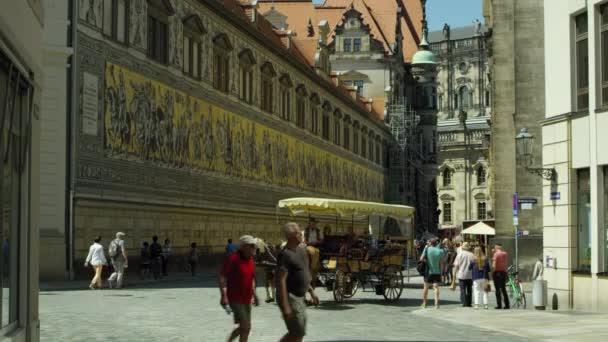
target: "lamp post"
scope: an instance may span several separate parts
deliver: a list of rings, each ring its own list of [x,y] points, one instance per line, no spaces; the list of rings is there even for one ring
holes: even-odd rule
[[[556,180],[557,174],[555,168],[545,168],[531,167],[533,160],[533,154],[534,136],[528,132],[527,128],[522,128],[515,138],[516,142],[516,153],[517,163],[522,166],[529,172],[537,175],[547,180],[554,181]]]

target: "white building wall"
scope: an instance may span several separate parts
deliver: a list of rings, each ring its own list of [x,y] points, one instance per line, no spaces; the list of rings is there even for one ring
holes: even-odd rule
[[[606,272],[608,268],[604,261],[605,243],[608,237],[604,217],[604,168],[608,163],[608,138],[605,133],[608,129],[608,113],[602,108],[600,95],[601,55],[599,37],[599,7],[605,0],[575,0],[564,2],[545,0],[545,49],[552,52],[546,56],[546,119],[543,125],[543,167],[555,167],[558,175],[556,182],[544,181],[543,209],[544,231],[544,255],[556,258],[556,267],[547,269],[545,273],[548,282],[550,303],[554,293],[558,298],[560,309],[572,308],[583,310],[608,311],[608,302],[602,299],[608,295]],[[586,12],[588,20],[589,64],[589,109],[581,113],[574,108],[576,62],[574,52],[574,16]],[[588,168],[590,172],[590,249],[591,271],[577,272],[578,265],[580,221],[577,210],[579,205],[577,183],[577,170]],[[551,193],[561,193],[560,200],[551,200]]]

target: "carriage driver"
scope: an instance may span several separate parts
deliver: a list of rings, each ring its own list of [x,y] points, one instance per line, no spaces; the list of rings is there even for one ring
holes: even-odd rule
[[[310,217],[308,225],[304,232],[304,236],[306,245],[310,246],[319,247],[323,242],[324,237],[322,231],[317,226],[318,221],[315,217]]]

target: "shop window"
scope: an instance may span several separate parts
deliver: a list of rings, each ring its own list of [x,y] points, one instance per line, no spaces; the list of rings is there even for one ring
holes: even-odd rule
[[[578,258],[578,265],[577,269],[580,271],[590,272],[591,268],[591,225],[590,182],[590,174],[589,169],[582,169],[577,171],[577,204],[578,220],[577,224]]]
[[[575,57],[576,61],[575,65],[576,83],[576,110],[582,110],[589,108],[589,76],[588,33],[588,28],[587,13],[583,13],[575,17]]]
[[[2,246],[2,250],[0,254],[0,301],[1,305],[0,316],[1,329],[17,321],[19,290],[19,248],[21,241],[21,233],[26,227],[22,226],[21,220],[25,207],[27,192],[22,190],[29,188],[25,182],[27,178],[27,156],[29,148],[31,128],[33,87],[4,53],[0,50],[0,116],[0,227]]]
[[[128,0],[103,0],[103,34],[111,38],[116,41],[124,44],[128,42],[127,36],[128,28]]]
[[[452,222],[452,203],[450,202],[444,202],[443,205],[443,212],[442,210],[443,218],[443,222],[444,224],[448,224]]]

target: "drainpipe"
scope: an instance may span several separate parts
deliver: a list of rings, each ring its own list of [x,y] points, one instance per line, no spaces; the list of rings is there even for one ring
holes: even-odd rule
[[[75,164],[73,159],[75,155],[76,123],[76,112],[78,107],[77,59],[76,55],[77,47],[78,4],[78,1],[70,1],[68,5],[68,15],[70,19],[70,25],[67,38],[67,45],[72,48],[72,54],[69,59],[69,66],[67,72],[67,100],[66,131],[70,134],[66,142],[66,169],[65,212],[66,231],[64,232],[66,249],[66,277],[72,281],[74,278],[74,195]]]

